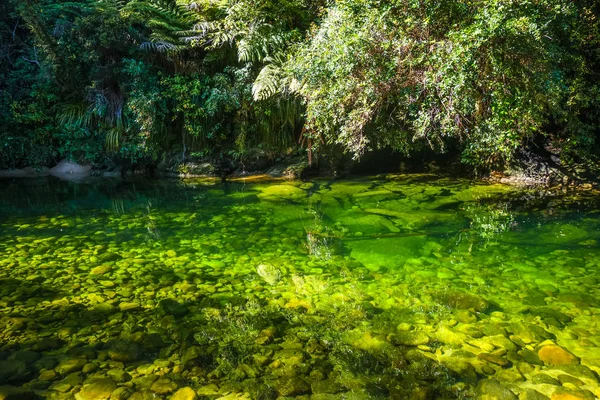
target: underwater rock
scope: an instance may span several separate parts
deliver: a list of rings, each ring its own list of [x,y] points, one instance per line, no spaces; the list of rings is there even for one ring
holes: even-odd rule
[[[35,351],[23,350],[24,351],[19,351],[12,354],[9,358],[10,359],[16,360],[24,362],[28,365],[32,364],[39,360],[41,358],[41,354]]]
[[[477,295],[459,290],[446,290],[435,293],[433,297],[441,303],[455,309],[464,310],[468,310],[472,309],[476,311],[483,312],[487,311],[490,305],[487,300]]]
[[[107,252],[100,254],[96,257],[102,262],[106,262],[117,261],[122,259],[122,256],[118,254],[111,252]]]
[[[197,398],[196,392],[193,389],[189,387],[185,387],[178,390],[170,397],[169,396],[169,400],[196,400]]]
[[[535,237],[536,243],[559,244],[563,244],[576,243],[588,238],[588,231],[571,224],[561,224],[558,229],[551,225],[543,225],[533,232],[530,232],[530,237]]]
[[[574,355],[568,351],[561,347],[556,345],[547,345],[538,350],[538,356],[540,360],[549,365],[556,366],[563,365],[578,364],[580,360]]]
[[[43,381],[51,381],[55,380],[58,375],[57,375],[56,371],[52,370],[45,370],[41,372],[38,378],[38,380]]]
[[[526,389],[521,395],[520,400],[550,400],[550,398],[535,390],[531,389]]]
[[[448,327],[442,325],[435,333],[435,338],[442,343],[451,345],[458,346],[462,345],[468,338],[466,334],[459,332],[454,331]]]
[[[477,382],[478,378],[477,372],[473,366],[469,363],[460,359],[457,357],[452,356],[450,357],[445,357],[442,362],[445,367],[452,372],[463,381],[471,383]]]
[[[142,345],[149,350],[156,350],[162,348],[166,346],[166,344],[161,336],[157,333],[151,333],[147,335],[146,335],[143,340]]]
[[[85,374],[89,374],[96,371],[98,368],[98,366],[96,364],[92,363],[87,363],[82,369],[82,373]]]
[[[120,303],[119,304],[119,309],[122,311],[130,311],[138,309],[141,307],[140,303],[136,302],[122,302]]]
[[[569,323],[572,319],[567,315],[561,312],[550,307],[532,307],[531,309],[527,310],[530,314],[541,317],[543,321],[551,325],[557,326],[553,324],[548,320],[554,319],[555,321],[561,323],[556,327],[561,327],[565,324]]]
[[[95,267],[90,270],[90,273],[94,275],[102,275],[111,271],[112,267],[109,265],[101,265],[96,267]]]
[[[335,394],[340,392],[344,390],[344,386],[343,386],[332,379],[326,379],[324,380],[316,381],[311,384],[311,389],[313,394],[320,394],[324,393],[331,394]]]
[[[383,266],[390,268],[401,267],[409,259],[419,255],[419,251],[426,242],[426,238],[422,236],[414,236],[400,237],[385,237],[374,240],[351,240],[344,243],[351,251],[351,257],[368,268],[379,268]]]
[[[200,396],[212,396],[218,394],[219,390],[219,387],[215,384],[209,384],[199,388],[196,393]]]
[[[521,340],[526,344],[535,343],[539,343],[547,339],[556,339],[555,335],[545,330],[541,327],[537,325],[529,323],[523,322],[517,322],[511,324],[509,328],[513,335]],[[511,340],[513,337],[511,335]]]
[[[164,299],[159,302],[159,307],[164,314],[168,315],[172,315],[176,317],[182,317],[188,314],[189,310],[187,307],[172,299]]]
[[[534,352],[528,349],[523,349],[518,352],[518,353],[523,359],[525,361],[530,364],[535,365],[543,366],[544,364],[539,358],[537,354]]]
[[[478,358],[494,364],[498,365],[502,367],[510,366],[510,362],[504,358],[500,356],[493,354],[485,353],[481,353],[477,355]]]
[[[86,359],[74,358],[76,359],[69,359],[61,361],[56,367],[55,370],[58,373],[63,375],[68,374],[79,371],[86,365],[87,361]]]
[[[261,189],[261,192],[257,196],[262,200],[275,202],[290,201],[298,201],[303,199],[307,197],[307,192],[295,186],[287,184],[281,184],[277,185],[271,185]]]
[[[296,396],[304,394],[310,393],[311,389],[310,385],[300,377],[289,377],[278,379],[273,382],[273,387],[278,394],[285,397],[292,396]]]
[[[108,351],[108,355],[112,361],[129,362],[136,361],[141,358],[143,352],[141,346],[137,343],[121,340],[116,340],[110,347]]]
[[[156,394],[150,390],[146,389],[144,390],[138,391],[132,394],[128,399],[129,400],[156,400]]]
[[[134,378],[132,381],[137,390],[146,390],[150,391],[150,389],[154,382],[158,379],[158,375],[146,375],[148,376],[143,376]]]
[[[19,382],[25,380],[30,376],[30,372],[27,366],[24,362],[16,360],[8,360],[4,361],[0,361],[0,382],[4,383],[8,383]]]
[[[75,372],[68,375],[58,383],[65,384],[67,384],[74,387],[74,386],[79,385],[83,382],[83,374],[80,372]]]
[[[122,386],[123,387],[119,387],[114,391],[113,391],[111,395],[110,400],[125,400],[129,399],[132,395],[133,394],[133,390],[131,388]]]
[[[546,374],[543,373],[539,373],[531,377],[531,382],[535,384],[544,384],[551,385],[560,386],[560,382],[556,379]]]
[[[518,400],[517,396],[510,390],[504,386],[500,384],[497,380],[491,379],[485,379],[481,380],[477,386],[477,391],[480,400]]]
[[[49,350],[54,350],[60,348],[66,343],[62,340],[57,338],[44,338],[39,341],[33,346],[33,350],[43,352]]]
[[[178,389],[178,384],[167,378],[159,378],[152,384],[151,389],[154,393],[160,394],[162,395],[170,393]]]
[[[560,387],[551,395],[551,400],[589,400],[598,399],[595,395],[588,391],[581,390],[572,390],[564,387]]]
[[[562,371],[571,375],[577,376],[579,378],[588,381],[594,385],[598,383],[598,380],[596,375],[591,369],[584,365],[576,364],[569,365],[564,365],[556,366],[555,369]]]
[[[35,393],[28,389],[21,387],[17,387],[9,385],[0,386],[0,400],[32,400],[38,398]]]
[[[124,370],[119,368],[115,368],[115,369],[108,370],[106,373],[107,376],[117,383],[121,383],[130,381],[132,379],[131,375]]]
[[[117,386],[113,380],[109,378],[90,378],[84,382],[82,390],[75,395],[75,400],[105,400],[110,398],[113,391],[117,390]]]
[[[557,376],[558,381],[563,385],[567,384],[571,384],[577,387],[583,386],[584,382],[579,379],[569,375],[565,374],[562,374]]]
[[[394,345],[411,346],[416,346],[428,344],[430,340],[429,336],[425,333],[420,331],[404,331],[389,335],[389,339]]]

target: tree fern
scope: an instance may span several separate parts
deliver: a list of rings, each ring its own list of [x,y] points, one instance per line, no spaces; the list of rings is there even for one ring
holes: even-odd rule
[[[168,52],[176,52],[182,50],[187,47],[185,42],[182,38],[180,32],[184,32],[196,22],[195,14],[189,10],[186,4],[175,0],[153,0],[149,1],[135,0],[130,2],[119,11],[123,17],[143,20],[145,25],[150,29],[150,35],[139,45],[142,49],[147,51]]]

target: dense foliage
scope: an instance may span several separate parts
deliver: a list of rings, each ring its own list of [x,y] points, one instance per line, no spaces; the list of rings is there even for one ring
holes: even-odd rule
[[[250,149],[260,147],[278,152],[302,144],[310,155],[332,145],[358,157],[370,149],[386,147],[407,153],[427,149],[460,155],[463,161],[477,166],[501,165],[512,157],[516,149],[531,143],[541,144],[573,161],[596,157],[600,118],[600,8],[595,1],[541,0],[404,0],[400,1],[356,0],[83,0],[67,2],[55,0],[9,0],[0,4],[0,168],[47,164],[64,157],[95,163],[155,163],[166,154],[244,157]]]

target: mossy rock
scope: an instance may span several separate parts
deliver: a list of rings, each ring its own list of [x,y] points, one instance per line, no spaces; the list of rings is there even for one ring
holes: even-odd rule
[[[426,238],[423,236],[409,236],[407,237],[392,237],[382,238],[375,240],[348,240],[344,242],[345,246],[351,250],[351,257],[368,268],[378,268],[383,266],[389,268],[397,268],[402,266],[406,260],[419,256],[419,250],[426,244]]]
[[[480,296],[470,293],[458,290],[446,290],[444,291],[440,291],[434,294],[434,299],[449,307],[461,310],[466,310],[473,309],[480,312],[486,312],[490,307],[489,302]]]
[[[262,188],[258,196],[261,200],[266,201],[278,202],[295,201],[301,201],[307,197],[307,192],[293,185],[289,184],[278,184],[276,185],[272,185]]]
[[[455,194],[453,198],[460,201],[468,202],[479,201],[481,200],[497,198],[515,191],[515,188],[507,185],[495,184],[490,185],[477,185],[469,187]]]
[[[162,312],[166,315],[172,315],[176,317],[183,317],[189,313],[189,309],[184,305],[175,300],[171,299],[164,299],[159,302],[159,307]]]
[[[26,388],[21,387],[17,387],[10,385],[2,385],[0,388],[0,400],[32,400],[40,398],[34,393],[30,390]]]
[[[477,392],[479,396],[478,398],[482,400],[518,400],[517,396],[510,390],[501,384],[497,380],[489,379],[484,379],[479,382],[477,386]]]
[[[117,389],[115,382],[109,378],[94,378],[86,381],[83,386],[82,390],[75,395],[75,400],[105,400],[110,398],[113,391]]]
[[[0,361],[0,383],[14,383],[23,381],[29,378],[30,372],[27,366],[24,362],[17,360],[8,360],[4,361]]]
[[[113,342],[108,351],[108,355],[112,361],[127,362],[131,362],[139,360],[142,357],[143,353],[141,346],[137,343],[129,341],[121,340]]]

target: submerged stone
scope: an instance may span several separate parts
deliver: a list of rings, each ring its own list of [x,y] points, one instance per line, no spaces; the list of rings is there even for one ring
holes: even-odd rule
[[[2,385],[0,388],[0,400],[33,400],[39,397],[32,391],[26,388],[13,386],[9,385]]]
[[[438,291],[434,296],[434,298],[443,304],[456,309],[467,310],[472,309],[476,311],[483,312],[487,311],[490,306],[487,300],[477,295],[459,290]]]
[[[8,360],[4,361],[0,361],[0,383],[10,383],[23,381],[29,377],[30,372],[27,366],[24,362],[16,360]]]
[[[106,400],[110,398],[113,391],[117,389],[115,382],[109,378],[93,378],[84,382],[82,390],[75,395],[75,400]]]
[[[170,393],[175,391],[178,387],[177,383],[176,383],[171,380],[167,378],[159,378],[152,384],[151,389],[154,392],[162,395]]]
[[[183,317],[189,313],[189,309],[184,305],[172,299],[164,299],[159,302],[159,307],[163,313],[177,317]]]
[[[485,379],[481,380],[477,386],[477,391],[480,400],[518,400],[517,396],[510,390],[501,384],[497,380],[491,379]]]
[[[509,361],[502,357],[494,354],[485,353],[481,353],[477,355],[478,358],[497,365],[504,367],[508,366],[510,363]]]
[[[143,352],[141,346],[137,343],[128,341],[116,340],[110,347],[108,351],[108,355],[111,360],[115,361],[126,362],[130,362],[135,361],[141,358]]]
[[[273,387],[277,393],[281,396],[298,396],[303,394],[310,393],[311,389],[310,385],[303,379],[299,377],[292,377],[288,378],[282,378],[277,380],[273,383]]]
[[[295,186],[289,185],[282,185],[272,185],[262,189],[258,196],[262,200],[278,202],[285,201],[298,201],[307,197],[307,192]]]
[[[178,390],[170,397],[169,396],[169,400],[196,400],[197,398],[196,392],[191,388],[189,387],[185,387]]]
[[[561,347],[556,345],[547,345],[538,350],[538,356],[540,360],[549,365],[555,366],[575,364],[579,364],[579,359],[574,355],[568,351]]]
[[[403,332],[400,332],[390,335],[389,340],[394,344],[406,346],[416,346],[428,344],[430,340],[429,336],[425,333],[420,331],[407,331]]]
[[[87,364],[87,360],[78,358],[76,359],[69,359],[62,361],[56,366],[55,371],[60,374],[69,374],[77,371],[81,371],[83,367]]]
[[[522,394],[520,400],[550,400],[550,398],[535,390],[531,389],[526,389]]]

